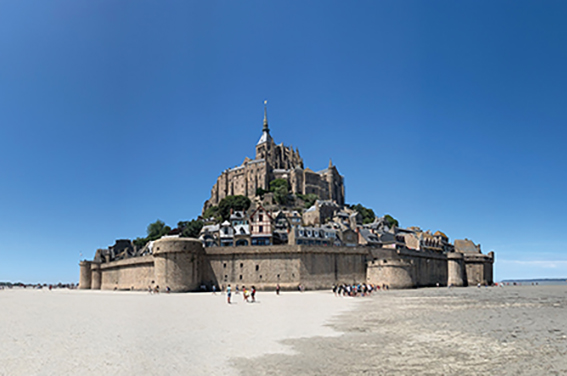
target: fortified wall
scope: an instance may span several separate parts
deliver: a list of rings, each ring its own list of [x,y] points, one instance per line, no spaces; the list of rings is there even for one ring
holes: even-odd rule
[[[328,289],[334,284],[369,283],[388,286],[392,288],[410,288],[431,286],[492,284],[493,252],[486,256],[479,253],[465,255],[459,252],[443,253],[431,251],[361,246],[348,247],[291,245],[265,246],[218,247],[204,248],[199,239],[175,238],[158,239],[153,245],[153,254],[104,263],[92,261],[81,261],[79,289],[128,290],[146,290],[150,287],[170,288],[173,292],[198,291],[203,284],[209,289],[213,286],[224,287],[228,284],[237,285],[253,285],[260,290],[273,290],[278,284],[283,289],[295,289],[300,283],[307,289]]]

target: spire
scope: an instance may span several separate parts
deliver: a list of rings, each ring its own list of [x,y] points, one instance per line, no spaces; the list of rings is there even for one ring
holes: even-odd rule
[[[269,133],[268,123],[267,116],[267,100],[265,100],[264,103],[264,115],[263,130],[262,135],[260,139],[257,144],[258,145],[259,145],[266,142],[271,141],[271,137]]]
[[[265,100],[264,103],[264,115],[263,128],[263,132],[265,132],[269,133],[268,123],[267,116],[267,100]]]
[[[328,168],[331,169],[333,166],[331,157],[330,159]]]

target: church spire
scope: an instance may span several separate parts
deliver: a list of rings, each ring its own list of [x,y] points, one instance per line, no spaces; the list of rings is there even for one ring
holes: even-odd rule
[[[263,128],[263,132],[265,132],[269,133],[268,123],[267,116],[267,100],[265,100],[264,103],[264,115]]]
[[[272,141],[271,137],[269,133],[268,123],[267,116],[267,100],[265,100],[264,103],[264,113],[263,130],[262,135],[260,139],[257,144],[258,145],[259,145],[266,142]]]

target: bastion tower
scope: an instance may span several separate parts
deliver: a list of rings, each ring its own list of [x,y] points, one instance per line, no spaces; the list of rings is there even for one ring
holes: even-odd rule
[[[267,115],[267,107],[265,101],[262,134],[255,147],[255,159],[245,158],[240,166],[224,170],[218,178],[211,191],[211,198],[204,203],[203,212],[208,208],[218,204],[225,196],[242,195],[251,198],[255,196],[258,188],[268,190],[271,181],[280,178],[287,180],[290,184],[292,193],[307,194],[317,194],[321,200],[330,200],[344,206],[345,196],[344,178],[330,161],[327,169],[316,172],[308,168],[304,168],[304,164],[297,148],[294,150],[292,146],[286,146],[282,143],[276,144],[270,134]]]

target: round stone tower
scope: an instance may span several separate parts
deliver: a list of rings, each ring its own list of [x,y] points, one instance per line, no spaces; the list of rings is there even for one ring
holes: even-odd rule
[[[447,254],[448,278],[447,285],[452,286],[459,287],[466,286],[465,272],[464,255],[459,252],[451,252]]]
[[[412,288],[416,287],[413,270],[413,266],[410,262],[400,259],[385,259],[381,260],[375,260],[368,263],[367,274],[368,282],[374,284],[381,285],[386,284],[389,288],[398,289]]]
[[[199,240],[190,238],[163,238],[154,242],[153,246],[155,282],[163,291],[168,287],[174,292],[178,292],[193,291],[198,289],[202,279],[205,253],[202,244]]]
[[[101,289],[102,275],[101,268],[101,264],[97,262],[91,262],[91,270],[92,278],[91,289],[95,289],[99,290]]]
[[[91,289],[91,280],[92,276],[91,269],[91,264],[92,262],[84,260],[79,263],[80,267],[79,289]]]

